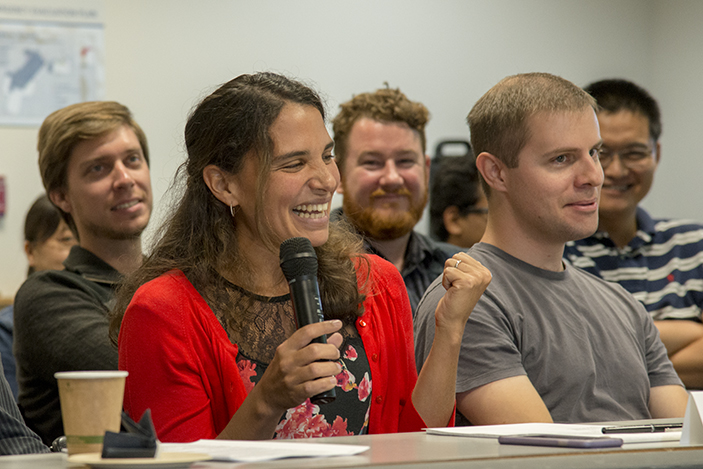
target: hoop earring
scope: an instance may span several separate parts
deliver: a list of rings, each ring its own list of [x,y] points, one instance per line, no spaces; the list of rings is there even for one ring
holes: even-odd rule
[[[230,212],[232,217],[234,218],[236,211],[233,205],[234,204],[230,204]]]

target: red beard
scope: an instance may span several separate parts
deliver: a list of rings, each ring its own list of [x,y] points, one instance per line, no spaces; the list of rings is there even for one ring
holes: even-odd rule
[[[363,208],[350,197],[343,197],[343,210],[347,218],[361,233],[370,238],[381,241],[396,239],[409,233],[421,218],[427,201],[427,191],[425,191],[421,199],[413,204],[412,193],[404,187],[393,193],[399,195],[406,196],[411,204],[407,211],[399,211],[390,214],[380,213],[373,205],[374,199],[388,193],[379,188],[370,195],[369,206]],[[390,202],[387,206],[392,207],[398,203]]]

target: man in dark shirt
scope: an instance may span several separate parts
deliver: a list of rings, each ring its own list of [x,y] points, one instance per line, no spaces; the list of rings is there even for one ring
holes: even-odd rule
[[[122,276],[135,270],[142,262],[141,234],[150,219],[152,199],[146,137],[125,106],[115,102],[89,102],[68,106],[49,115],[40,128],[38,145],[40,173],[47,193],[77,237],[79,244],[73,247],[65,263],[65,271],[44,271],[31,275],[17,293],[14,306],[15,324],[14,350],[20,391],[18,401],[27,423],[48,445],[63,432],[58,391],[54,373],[61,371],[117,369],[117,351],[109,341],[107,316],[113,301],[113,289]]]
[[[340,106],[341,110],[333,121],[335,153],[341,176],[341,184],[337,192],[343,195],[343,215],[365,238],[368,251],[386,258],[396,266],[405,281],[413,313],[426,288],[443,270],[446,259],[459,252],[460,248],[435,241],[413,230],[423,213],[428,197],[429,170],[430,160],[426,153],[425,127],[430,114],[422,103],[410,101],[399,89],[381,89],[371,93],[362,93]]]

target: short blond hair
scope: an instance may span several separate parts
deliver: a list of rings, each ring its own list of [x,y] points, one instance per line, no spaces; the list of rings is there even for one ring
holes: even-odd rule
[[[67,183],[67,170],[70,157],[75,146],[84,141],[94,139],[113,131],[125,124],[134,131],[139,142],[147,164],[149,164],[149,155],[146,136],[140,126],[135,122],[129,109],[122,104],[112,101],[95,101],[74,104],[55,111],[45,119],[39,131],[37,148],[39,155],[38,162],[43,184],[48,195],[57,190],[65,190]],[[75,233],[75,226],[70,214],[61,211],[63,217]]]
[[[511,168],[517,167],[519,153],[527,142],[529,135],[528,119],[541,112],[579,111],[587,107],[598,109],[594,99],[582,89],[566,79],[547,73],[527,73],[506,77],[494,86],[479,99],[468,114],[467,121],[470,129],[471,145],[475,155],[485,152],[492,154]]]

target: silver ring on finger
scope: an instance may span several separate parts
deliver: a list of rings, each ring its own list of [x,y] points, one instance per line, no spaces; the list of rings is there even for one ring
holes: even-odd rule
[[[458,268],[459,264],[463,261],[460,260],[457,260],[455,266],[453,267]]]

